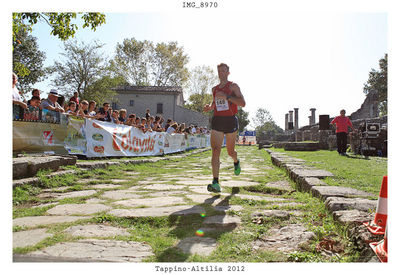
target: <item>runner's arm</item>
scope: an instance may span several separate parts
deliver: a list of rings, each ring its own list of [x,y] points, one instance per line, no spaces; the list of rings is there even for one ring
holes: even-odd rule
[[[233,96],[227,97],[227,100],[241,107],[245,107],[246,103],[238,85],[234,83],[230,87],[233,93]]]

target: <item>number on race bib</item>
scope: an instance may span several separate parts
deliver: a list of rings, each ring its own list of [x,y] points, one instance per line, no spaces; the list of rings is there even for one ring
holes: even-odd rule
[[[228,101],[224,99],[216,99],[215,102],[217,111],[224,111],[229,110],[229,108]]]

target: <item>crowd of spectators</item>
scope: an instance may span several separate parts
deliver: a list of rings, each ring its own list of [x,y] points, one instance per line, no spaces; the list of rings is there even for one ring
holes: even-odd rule
[[[13,114],[15,119],[33,120],[56,121],[60,121],[60,113],[68,116],[75,116],[109,122],[117,124],[122,124],[138,128],[144,132],[160,132],[188,134],[206,134],[210,132],[206,128],[193,125],[186,126],[185,123],[179,123],[169,118],[165,121],[161,115],[154,116],[150,114],[149,108],[142,118],[139,114],[128,114],[126,109],[112,110],[109,102],[104,102],[99,109],[95,100],[79,100],[79,96],[77,92],[66,102],[64,96],[60,95],[54,88],[50,91],[47,98],[40,98],[40,90],[36,89],[32,90],[32,96],[29,100],[25,102],[18,90],[15,86],[17,82],[17,77],[13,72]]]

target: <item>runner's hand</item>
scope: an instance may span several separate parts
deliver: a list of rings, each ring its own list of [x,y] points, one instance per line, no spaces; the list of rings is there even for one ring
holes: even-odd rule
[[[212,110],[212,106],[209,104],[208,104],[204,106],[203,109],[204,112],[207,112]]]

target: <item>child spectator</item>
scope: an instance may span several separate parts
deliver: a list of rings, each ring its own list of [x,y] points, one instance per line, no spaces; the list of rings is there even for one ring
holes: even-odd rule
[[[40,99],[41,98],[37,96],[33,96],[29,101],[26,117],[24,115],[24,119],[33,120],[38,120],[39,118],[39,113],[40,109],[39,107],[41,103]]]
[[[112,119],[111,117],[112,121],[110,122],[117,124],[121,124],[121,122],[119,120],[119,112],[118,110],[114,110],[112,113]]]
[[[128,118],[125,123],[125,125],[131,126],[135,126],[136,124],[136,115],[134,114],[130,114],[128,117]]]
[[[66,113],[68,115],[72,115],[76,116],[77,114],[76,110],[75,112],[76,108],[76,103],[72,101],[71,100],[68,104],[68,109]]]
[[[170,134],[175,133],[178,127],[177,123],[173,123],[167,130],[166,132]]]
[[[96,101],[92,100],[89,101],[88,113],[90,117],[95,118],[96,118],[96,113],[95,108],[96,110],[96,103],[97,105]]]
[[[119,114],[119,115],[118,119],[121,124],[125,124],[126,120],[127,113],[126,109],[120,109]]]
[[[80,104],[77,112],[77,115],[83,117],[89,117],[88,106],[89,108],[89,104],[86,100],[82,100]]]
[[[149,109],[146,109],[146,113],[145,116],[146,120],[151,116],[150,111]]]

